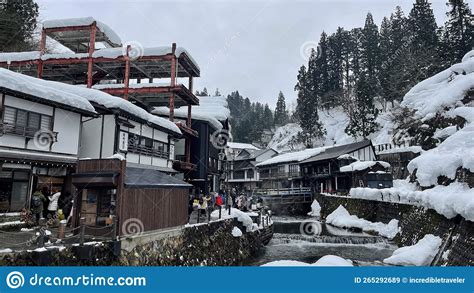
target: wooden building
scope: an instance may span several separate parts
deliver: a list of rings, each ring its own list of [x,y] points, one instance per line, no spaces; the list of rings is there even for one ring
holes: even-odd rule
[[[80,152],[80,144],[81,123],[82,119],[94,119],[97,115],[93,106],[85,99],[73,93],[60,91],[58,86],[65,86],[56,82],[48,82],[0,68],[0,212],[14,212],[19,211],[23,208],[29,208],[31,194],[38,188],[59,189],[64,194],[72,192],[71,175],[74,171]],[[64,85],[68,88],[76,88],[72,85]]]
[[[100,159],[80,160],[77,169],[77,173],[73,175],[73,184],[78,188],[78,195],[74,204],[75,211],[73,221],[73,226],[79,226],[79,218],[84,218],[89,229],[88,234],[105,235],[112,233],[112,220],[115,216],[117,228],[115,236],[125,236],[187,224],[188,219],[187,208],[191,185],[157,170],[131,167],[127,167],[126,161],[118,158],[112,159]],[[128,227],[132,224],[136,227]]]

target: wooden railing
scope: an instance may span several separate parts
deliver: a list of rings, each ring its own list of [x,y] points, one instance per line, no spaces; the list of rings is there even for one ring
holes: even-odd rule
[[[169,152],[153,148],[154,147],[149,147],[142,145],[129,144],[128,147],[128,151],[132,153],[149,156],[162,158],[164,159],[168,159],[169,157]]]

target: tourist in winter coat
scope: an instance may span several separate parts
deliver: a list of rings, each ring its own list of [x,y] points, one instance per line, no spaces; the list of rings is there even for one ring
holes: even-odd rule
[[[31,211],[35,218],[35,222],[38,226],[40,218],[42,217],[43,209],[44,202],[46,201],[46,197],[43,194],[40,189],[36,189],[38,190],[32,195],[31,202]]]
[[[58,191],[60,190],[55,190],[52,195],[48,197],[49,201],[48,208],[48,218],[54,218],[58,209],[58,202],[61,195],[62,194]]]

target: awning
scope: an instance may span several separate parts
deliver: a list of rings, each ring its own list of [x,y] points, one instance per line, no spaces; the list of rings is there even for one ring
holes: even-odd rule
[[[125,177],[124,183],[126,188],[185,188],[187,189],[192,188],[192,185],[185,182],[172,176],[166,174],[157,170],[148,169],[131,167],[127,167]]]
[[[72,182],[76,187],[81,188],[109,187],[113,188],[117,186],[117,178],[120,173],[103,173],[94,172],[90,173],[80,173],[72,175]]]

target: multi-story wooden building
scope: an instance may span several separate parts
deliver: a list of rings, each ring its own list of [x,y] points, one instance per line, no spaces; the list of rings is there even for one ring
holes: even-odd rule
[[[0,68],[0,211],[19,211],[23,208],[28,208],[32,192],[39,187],[55,188],[61,189],[65,192],[71,192],[71,174],[80,155],[80,147],[81,121],[85,119],[94,119],[97,115],[93,106],[85,99],[71,92],[62,92],[57,88],[58,83],[45,81],[20,74]],[[76,88],[70,85],[65,85],[71,88]]]

